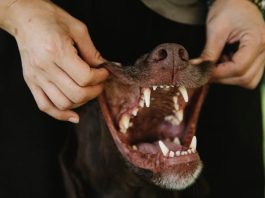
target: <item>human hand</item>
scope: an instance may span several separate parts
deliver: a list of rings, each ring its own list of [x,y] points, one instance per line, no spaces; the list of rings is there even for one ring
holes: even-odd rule
[[[265,25],[261,14],[257,7],[251,2],[247,0],[216,0],[210,9],[207,19],[207,39],[205,47],[200,58],[217,62],[220,57],[225,45],[239,42],[239,48],[229,59],[217,64],[216,68],[213,71],[213,81],[216,82],[225,84],[236,85],[246,88],[253,89],[257,86],[262,77],[265,63]],[[192,63],[197,63],[199,59],[191,60]]]
[[[78,114],[71,109],[75,108],[85,103],[98,95],[102,90],[102,82],[108,77],[108,70],[93,68],[104,61],[94,46],[91,40],[87,29],[85,25],[49,1],[37,0],[19,0],[10,6],[8,14],[5,19],[3,28],[12,34],[16,39],[19,49],[21,57],[23,69],[23,76],[35,99],[40,110],[59,120],[67,120],[76,123],[79,121]]]

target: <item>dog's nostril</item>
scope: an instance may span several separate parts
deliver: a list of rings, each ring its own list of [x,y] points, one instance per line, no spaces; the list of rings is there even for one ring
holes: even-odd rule
[[[186,54],[184,49],[180,48],[182,49],[179,49],[178,53],[181,60],[185,61],[189,61],[188,60],[187,54]]]
[[[161,61],[167,58],[168,55],[166,50],[164,49],[160,49],[157,53],[156,61],[159,62],[157,61]]]

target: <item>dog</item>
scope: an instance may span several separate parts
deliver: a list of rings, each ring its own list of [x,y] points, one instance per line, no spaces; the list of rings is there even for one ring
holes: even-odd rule
[[[80,123],[76,128],[76,133],[69,137],[61,156],[61,164],[68,198],[82,198],[93,197],[97,198],[150,197],[180,197],[178,191],[186,188],[194,183],[202,170],[203,164],[196,149],[197,142],[195,134],[197,122],[204,99],[207,93],[208,83],[211,73],[213,64],[207,60],[197,65],[192,65],[189,61],[188,53],[183,46],[175,43],[165,43],[158,46],[150,52],[137,59],[133,66],[123,66],[117,63],[109,62],[104,63],[99,67],[104,67],[110,72],[111,76],[105,83],[104,91],[99,97],[97,101],[92,101],[79,109]]]

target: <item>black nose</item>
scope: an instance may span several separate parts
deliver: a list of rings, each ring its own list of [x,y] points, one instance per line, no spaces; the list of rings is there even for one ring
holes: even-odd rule
[[[148,58],[148,62],[157,63],[164,65],[173,66],[178,66],[179,69],[188,62],[188,54],[184,47],[178,44],[172,43],[164,43],[166,44],[162,44],[155,48],[150,54]]]

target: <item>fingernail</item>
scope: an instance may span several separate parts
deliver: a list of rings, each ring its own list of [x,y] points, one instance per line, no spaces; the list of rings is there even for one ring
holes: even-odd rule
[[[70,117],[68,120],[68,121],[76,124],[79,123],[79,118],[77,117]]]

